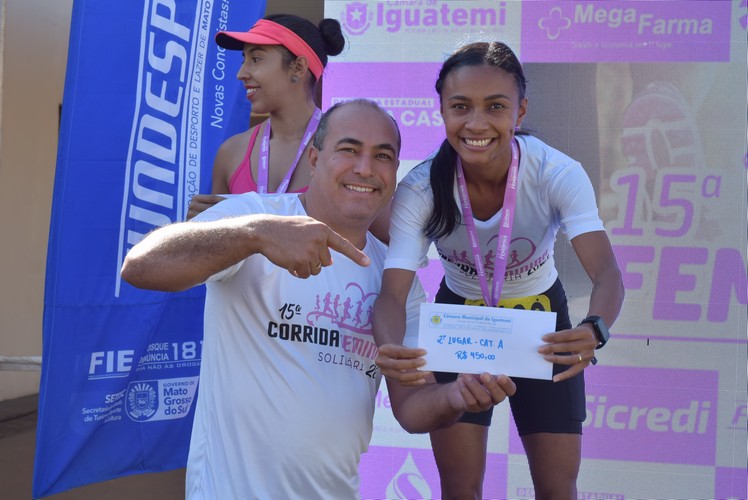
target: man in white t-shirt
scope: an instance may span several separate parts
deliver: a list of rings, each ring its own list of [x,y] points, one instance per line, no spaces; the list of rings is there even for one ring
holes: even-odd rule
[[[401,138],[395,121],[372,101],[356,100],[332,107],[321,119],[308,156],[313,169],[309,190],[301,194],[263,195],[248,193],[227,199],[188,222],[173,224],[154,231],[130,251],[121,270],[124,279],[137,287],[174,292],[207,282],[204,338],[199,393],[188,460],[186,492],[188,498],[358,498],[358,463],[371,438],[375,396],[381,380],[371,322],[373,304],[379,292],[386,247],[366,230],[374,219],[390,203],[395,187]],[[511,389],[507,379],[470,380],[420,390],[406,389],[404,411],[415,430],[453,421],[465,411],[480,411],[503,400]],[[409,292],[408,318],[417,325],[418,306],[425,296],[417,283]]]

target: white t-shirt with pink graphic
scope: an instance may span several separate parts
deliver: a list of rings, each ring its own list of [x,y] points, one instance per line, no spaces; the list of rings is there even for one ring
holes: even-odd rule
[[[558,277],[553,256],[557,231],[562,228],[569,240],[581,234],[604,229],[598,213],[593,187],[581,164],[532,136],[516,136],[520,147],[517,200],[502,294],[503,298],[516,298],[541,293],[550,288]],[[428,263],[427,252],[432,242],[424,236],[423,230],[433,209],[433,195],[430,185],[430,160],[412,169],[399,184],[393,201],[390,232],[390,242],[385,267],[413,270],[423,267]],[[465,225],[461,223],[453,233],[434,242],[445,271],[446,285],[456,294],[469,299],[482,299],[482,294]],[[492,280],[496,243],[502,211],[485,221],[474,220],[488,279]],[[454,196],[461,214],[458,190],[455,181]]]
[[[205,329],[199,391],[187,469],[186,497],[194,499],[239,498],[354,498],[359,495],[358,462],[370,441],[376,394],[382,377],[374,363],[377,351],[372,334],[372,309],[380,288],[386,247],[369,233],[364,251],[372,261],[369,267],[361,267],[332,250],[334,264],[308,279],[293,278],[286,269],[278,268],[262,255],[254,255],[212,277],[206,285]],[[194,219],[204,221],[255,213],[286,215],[307,215],[296,194],[261,196],[249,192],[222,202]],[[426,297],[417,283],[411,294],[409,318],[417,322],[418,304]]]

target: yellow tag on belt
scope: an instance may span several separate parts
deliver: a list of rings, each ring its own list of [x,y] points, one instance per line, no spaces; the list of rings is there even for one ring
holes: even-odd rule
[[[496,307],[529,310],[533,310],[549,312],[551,311],[550,300],[546,295],[535,295],[526,297],[501,299]],[[484,299],[467,299],[464,305],[479,306],[485,306],[485,302]]]

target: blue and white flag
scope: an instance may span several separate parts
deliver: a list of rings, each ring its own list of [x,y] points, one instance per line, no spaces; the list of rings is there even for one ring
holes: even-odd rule
[[[139,0],[117,1],[78,0],[74,2],[47,262],[43,340],[43,358],[33,490],[35,499],[85,484],[137,473],[171,470],[186,465],[201,356],[203,287],[180,293],[147,292],[120,281],[119,272],[124,256],[147,232],[165,224],[184,219],[192,195],[210,192],[211,165],[219,145],[229,136],[246,129],[249,123],[249,104],[235,75],[241,63],[241,54],[220,49],[213,40],[217,30],[247,30],[264,12],[265,0]]]

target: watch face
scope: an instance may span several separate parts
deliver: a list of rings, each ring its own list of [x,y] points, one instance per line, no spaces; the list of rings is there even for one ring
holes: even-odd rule
[[[608,341],[609,337],[609,332],[606,325],[602,319],[597,319],[594,323],[596,333],[598,334],[598,340],[603,344]]]
[[[609,332],[607,327],[601,317],[595,316],[589,316],[582,321],[582,323],[591,323],[593,327],[596,337],[599,343],[597,349],[601,348],[606,344],[609,339]]]
[[[597,347],[599,349],[607,343],[610,336],[610,332],[608,332],[608,328],[602,318],[595,318],[592,322],[595,328],[595,335],[600,343]]]

